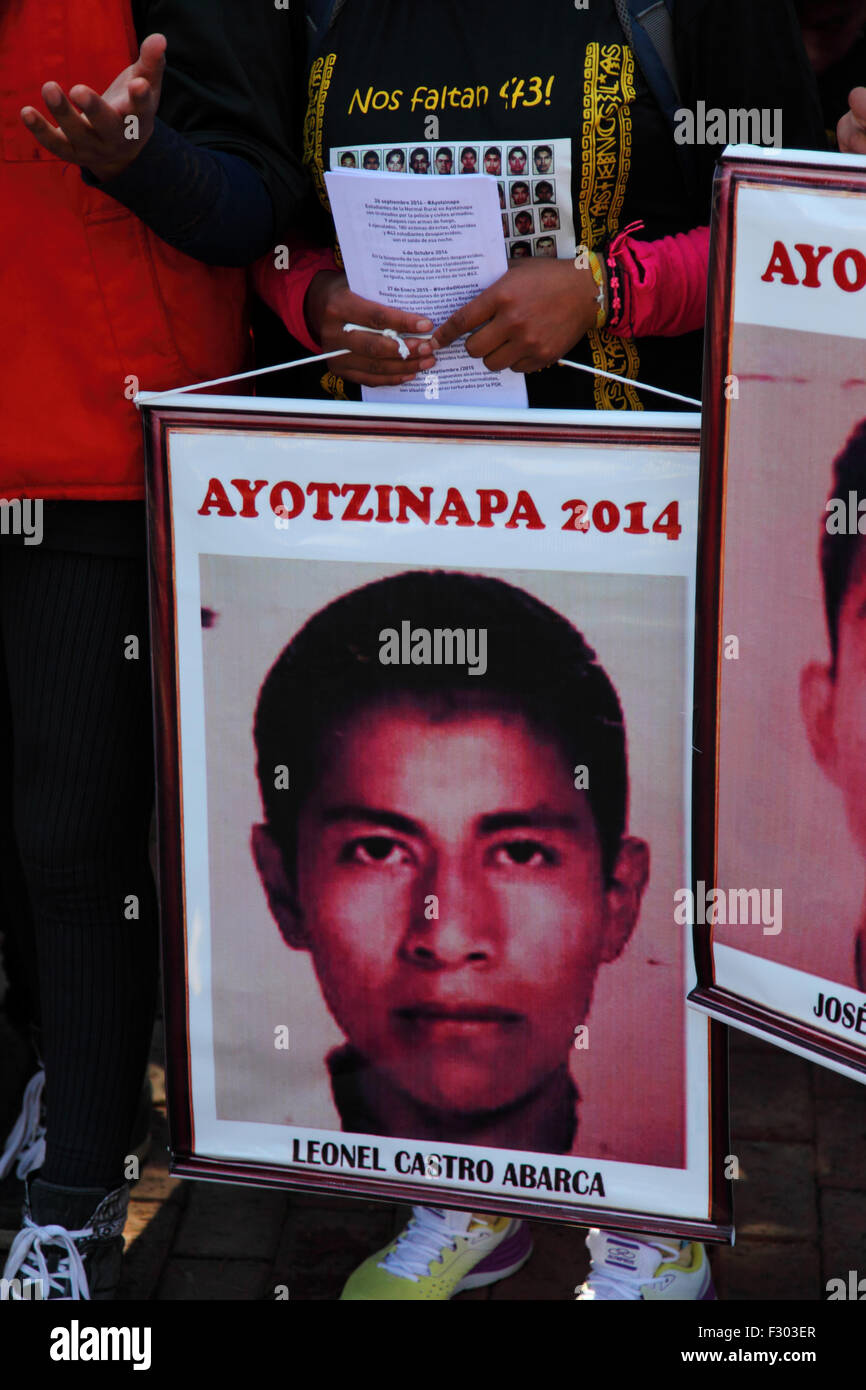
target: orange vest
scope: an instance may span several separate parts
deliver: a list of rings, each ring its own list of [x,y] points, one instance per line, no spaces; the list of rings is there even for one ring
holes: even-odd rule
[[[66,92],[79,81],[101,93],[139,52],[128,0],[0,0],[0,497],[131,499],[143,496],[142,424],[131,397],[136,389],[159,390],[229,374],[248,366],[250,338],[245,312],[246,278],[244,270],[204,266],[167,245],[118,202],[83,182],[78,167],[50,156],[21,123],[19,109],[28,103],[45,114],[41,85],[56,79]]]

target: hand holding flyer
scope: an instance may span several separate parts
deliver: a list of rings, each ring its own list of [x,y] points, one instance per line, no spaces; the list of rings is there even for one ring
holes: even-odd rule
[[[458,181],[425,182],[421,188],[416,177],[344,170],[327,173],[327,186],[350,286],[357,295],[394,307],[407,309],[441,323],[507,272],[496,181],[484,175],[467,175]],[[528,404],[525,381],[515,371],[491,372],[480,362],[469,357],[462,340],[440,353],[434,370],[398,387],[362,387],[364,399],[398,403],[410,400],[446,400],[457,403],[526,408]]]

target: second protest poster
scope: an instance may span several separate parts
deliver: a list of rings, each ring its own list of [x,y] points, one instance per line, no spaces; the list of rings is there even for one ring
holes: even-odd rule
[[[700,985],[692,999],[713,1014],[863,1082],[866,1078],[866,370],[866,167],[853,156],[771,152],[745,147],[727,151],[717,182],[702,506],[696,801],[695,894],[682,908],[697,932]]]

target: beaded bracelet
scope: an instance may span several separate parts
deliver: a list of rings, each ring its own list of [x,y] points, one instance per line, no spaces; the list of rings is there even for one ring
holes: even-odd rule
[[[608,270],[610,309],[607,318],[607,326],[613,332],[622,324],[624,313],[624,300],[620,292],[621,284],[618,262],[617,258],[626,240],[632,232],[643,229],[644,222],[639,220],[630,224],[611,239],[605,251],[605,259]]]
[[[602,260],[595,251],[589,250],[588,255],[588,260],[595,284],[598,288],[597,302],[598,306],[596,321],[596,331],[604,327],[608,318],[608,295],[604,264]]]

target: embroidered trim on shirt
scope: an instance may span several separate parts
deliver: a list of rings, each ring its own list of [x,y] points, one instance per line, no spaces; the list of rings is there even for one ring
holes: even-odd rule
[[[322,154],[322,143],[324,119],[324,108],[336,61],[336,54],[331,53],[315,60],[310,71],[308,91],[308,104],[304,124],[304,139],[303,162],[310,170],[320,202],[327,211],[331,211],[324,178],[324,166]]]
[[[346,393],[344,380],[332,371],[327,371],[320,379],[320,385],[323,390],[335,399],[345,401],[349,399]]]
[[[594,43],[587,45],[583,104],[582,169],[579,209],[582,244],[597,250],[617,232],[631,166],[632,142],[632,121],[629,103],[635,99],[634,58],[627,45]],[[639,374],[640,360],[634,340],[617,338],[605,329],[590,331],[587,336],[595,368],[634,378]],[[594,383],[595,406],[599,409],[644,409],[635,388],[597,377]]]
[[[303,160],[311,175],[320,203],[330,213],[331,209],[324,177],[324,164],[322,151],[324,118],[324,109],[337,57],[334,52],[316,59],[311,66],[308,88],[308,102],[304,125],[304,139]],[[321,379],[320,384],[325,392],[336,399],[348,400],[343,379],[330,370]],[[339,245],[335,237],[334,256],[338,268],[343,269],[343,262]]]

